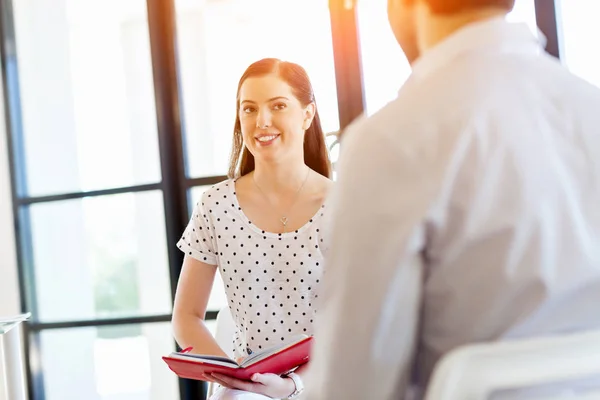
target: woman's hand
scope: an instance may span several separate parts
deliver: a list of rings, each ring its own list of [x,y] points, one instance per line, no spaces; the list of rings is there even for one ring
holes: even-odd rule
[[[250,381],[243,380],[216,373],[209,375],[215,382],[225,387],[261,394],[272,398],[281,399],[287,398],[290,395],[295,391],[295,384],[291,378],[283,378],[278,375],[269,373],[265,374],[253,374]]]

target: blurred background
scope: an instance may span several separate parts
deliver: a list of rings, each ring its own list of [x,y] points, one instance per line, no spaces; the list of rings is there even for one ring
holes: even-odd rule
[[[25,365],[30,400],[99,400],[202,399],[205,393],[203,384],[177,379],[159,357],[176,349],[169,325],[173,296],[182,258],[175,244],[185,227],[192,205],[207,186],[225,179],[235,114],[235,98],[238,79],[250,63],[265,56],[295,61],[306,68],[313,83],[325,132],[341,130],[362,113],[373,114],[394,97],[411,71],[387,24],[385,0],[0,0],[0,40],[2,79],[0,106],[0,315],[31,311],[34,319],[25,328]],[[580,76],[600,86],[600,2],[596,0],[519,0],[509,18],[542,30],[547,39],[547,51]],[[217,278],[206,316],[212,328],[217,311],[226,304],[222,283]],[[331,157],[335,161],[339,148],[332,146]]]

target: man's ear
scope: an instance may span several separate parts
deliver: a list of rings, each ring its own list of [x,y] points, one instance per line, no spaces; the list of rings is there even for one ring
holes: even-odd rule
[[[314,118],[316,111],[316,107],[314,103],[309,103],[306,107],[304,111],[304,116],[303,129],[306,130],[310,127]]]

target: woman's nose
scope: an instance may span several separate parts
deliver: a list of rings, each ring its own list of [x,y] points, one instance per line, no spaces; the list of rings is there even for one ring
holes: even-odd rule
[[[271,116],[269,111],[265,110],[262,110],[258,113],[256,125],[257,123],[257,128],[265,129],[271,126]]]

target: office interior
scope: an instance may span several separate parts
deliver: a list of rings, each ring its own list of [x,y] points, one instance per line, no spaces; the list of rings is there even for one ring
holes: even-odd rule
[[[333,163],[340,153],[335,134],[363,113],[371,115],[394,98],[411,70],[387,23],[385,0],[0,0],[1,95],[0,100],[0,316],[30,311],[33,318],[23,326],[23,369],[28,400],[96,399],[101,400],[203,399],[207,390],[204,383],[179,379],[168,369],[160,357],[176,349],[170,326],[173,297],[183,256],[174,245],[186,226],[191,208],[206,187],[225,179],[231,142],[237,81],[248,64],[263,57],[275,57],[303,64],[312,80]],[[544,34],[547,52],[559,59],[569,70],[600,87],[600,2],[596,0],[518,0],[509,20],[528,23],[535,35]],[[220,279],[216,280],[206,316],[210,329],[214,329],[217,312],[227,304]]]

